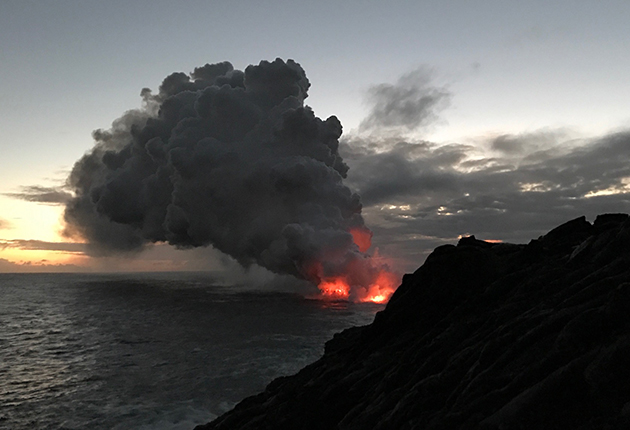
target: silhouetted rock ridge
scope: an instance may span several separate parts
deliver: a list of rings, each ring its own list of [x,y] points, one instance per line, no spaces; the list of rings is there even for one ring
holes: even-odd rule
[[[407,275],[383,312],[378,313],[370,326],[350,328],[336,335],[326,345],[324,357],[292,376],[275,379],[263,393],[245,399],[231,411],[199,429],[579,429],[630,428],[630,220],[627,214],[600,214],[592,225],[583,217],[567,222],[526,245],[484,242],[472,236],[461,239],[457,245],[438,246],[415,273]]]

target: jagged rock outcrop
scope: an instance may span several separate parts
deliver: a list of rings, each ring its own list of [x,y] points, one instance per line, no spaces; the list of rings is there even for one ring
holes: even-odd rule
[[[579,217],[524,245],[486,243],[471,237],[461,239],[458,244],[438,247],[415,273],[407,275],[383,312],[378,313],[372,325],[344,330],[327,343],[324,356],[295,375],[274,380],[261,394],[245,399],[231,411],[199,429],[618,429],[630,429],[630,220],[627,214],[600,215],[593,224]]]

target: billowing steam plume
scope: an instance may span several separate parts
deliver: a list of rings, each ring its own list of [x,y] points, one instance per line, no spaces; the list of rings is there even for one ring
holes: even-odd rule
[[[245,267],[255,263],[276,273],[288,274],[317,283],[324,294],[340,294],[358,300],[371,296],[388,296],[396,280],[364,252],[370,247],[371,233],[364,224],[359,197],[342,183],[349,169],[338,153],[341,124],[335,116],[322,121],[304,104],[310,84],[301,66],[295,62],[277,59],[238,71],[227,62],[197,67],[191,74],[175,73],[165,78],[156,95],[148,89],[142,90],[143,109],[128,112],[113,123],[111,130],[94,132],[95,147],[76,163],[68,180],[75,195],[67,204],[65,212],[66,234],[85,238],[92,253],[101,254],[138,249],[147,243],[166,242],[179,247],[212,246],[233,257]]]

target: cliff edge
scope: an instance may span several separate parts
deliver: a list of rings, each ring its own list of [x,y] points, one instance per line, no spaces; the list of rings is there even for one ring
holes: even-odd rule
[[[371,325],[344,330],[327,343],[323,357],[293,376],[275,379],[264,392],[243,400],[234,409],[195,430],[224,429],[553,429],[630,428],[630,217],[625,214],[600,215],[592,224],[583,217],[568,222],[526,245],[488,243],[468,236],[457,244],[438,247],[415,273],[405,275],[401,285]]]

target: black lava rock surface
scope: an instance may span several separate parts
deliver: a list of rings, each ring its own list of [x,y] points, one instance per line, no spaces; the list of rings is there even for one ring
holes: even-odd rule
[[[232,410],[198,429],[592,429],[630,429],[630,220],[627,214],[600,214],[592,225],[583,217],[568,222],[526,245],[488,243],[468,236],[457,244],[438,247],[415,273],[405,275],[401,286],[371,325],[347,329],[327,342],[324,357],[292,376],[275,379],[263,393],[245,399]]]

